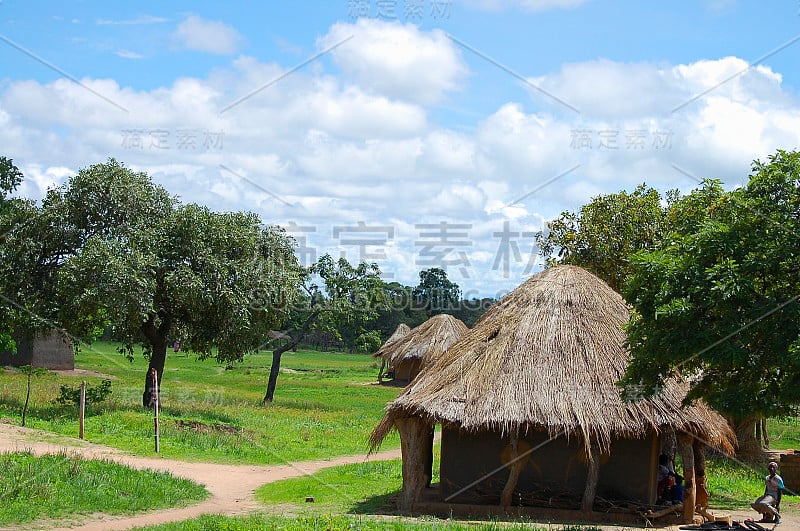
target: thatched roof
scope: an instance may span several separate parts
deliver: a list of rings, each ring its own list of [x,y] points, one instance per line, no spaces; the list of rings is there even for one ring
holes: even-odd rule
[[[387,360],[389,367],[396,367],[400,362],[417,359],[422,359],[422,368],[439,357],[443,352],[460,338],[468,329],[462,321],[450,315],[442,314],[432,317],[422,324],[412,329],[404,336],[394,341],[387,342],[375,355]]]
[[[411,329],[407,324],[401,322],[397,327],[393,333],[382,346],[382,348],[396,340],[400,339],[409,333]],[[373,357],[381,357],[380,350],[379,351],[374,354],[373,353]]]
[[[395,418],[417,416],[432,422],[453,423],[469,431],[495,430],[505,434],[512,430],[545,429],[551,435],[580,436],[586,445],[597,444],[607,450],[613,437],[639,437],[652,430],[673,429],[691,433],[713,447],[730,452],[735,438],[725,419],[702,402],[681,409],[687,388],[674,380],[668,381],[662,392],[651,399],[624,402],[615,383],[623,376],[629,357],[623,325],[629,320],[629,311],[623,298],[597,277],[582,268],[571,266],[556,266],[532,277],[496,303],[469,332],[417,376],[401,395],[388,405],[386,416],[371,435],[374,449],[393,427]]]

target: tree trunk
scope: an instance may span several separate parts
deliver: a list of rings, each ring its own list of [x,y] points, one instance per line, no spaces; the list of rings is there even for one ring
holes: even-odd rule
[[[428,440],[425,453],[425,462],[424,467],[425,471],[426,487],[430,487],[433,476],[433,460],[434,462],[433,450],[435,430],[435,425],[430,425],[429,430],[427,434]]]
[[[147,371],[145,375],[145,382],[142,405],[146,408],[152,409],[154,404],[154,396],[155,396],[151,373],[154,368],[157,372],[157,380],[159,396],[161,393],[160,389],[166,358],[167,347],[166,332],[161,338],[157,338],[154,343],[151,339],[152,349],[152,354]]]
[[[413,509],[427,483],[427,461],[426,456],[430,450],[429,446],[431,442],[430,435],[431,426],[418,417],[398,418],[394,422],[399,432],[401,440],[402,468],[402,489],[398,499],[398,507],[400,511],[407,512]]]
[[[510,470],[508,479],[504,488],[501,494],[500,505],[505,508],[509,508],[513,500],[513,494],[516,489],[521,471],[524,463],[519,458],[519,434],[517,429],[510,436],[511,451],[510,454]]]
[[[728,420],[735,433],[738,441],[738,446],[736,456],[740,459],[747,462],[755,462],[763,459],[763,449],[755,434],[756,424],[760,422],[760,416],[756,415],[752,415],[741,418],[733,418]]]
[[[23,408],[22,415],[21,424],[24,428],[26,425],[26,420],[29,403],[30,396],[31,392],[31,383],[33,371],[33,367],[32,365],[28,367],[27,380],[27,386],[25,403]]]
[[[705,461],[705,445],[702,441],[698,439],[694,439],[693,444],[693,451],[694,463],[695,475],[705,475],[706,466]]]
[[[279,372],[282,354],[290,350],[296,350],[297,346],[301,340],[306,335],[319,314],[318,309],[310,313],[304,322],[300,330],[294,333],[293,338],[289,343],[278,348],[273,351],[273,357],[267,389],[266,393],[263,399],[263,403],[268,403],[273,401],[275,391]]]
[[[384,370],[386,367],[386,360],[383,358],[381,358],[381,365],[379,370],[378,379],[378,383],[381,383],[384,374]]]
[[[675,464],[675,458],[678,448],[677,435],[673,429],[668,429],[663,434],[661,441],[661,454],[668,456],[673,469]]]
[[[705,444],[698,439],[694,439],[693,446],[695,477],[695,511],[711,521],[710,514],[707,510],[709,502],[709,494],[706,483],[707,479],[705,473],[706,468],[705,461]]]
[[[278,348],[274,350],[266,394],[263,399],[263,403],[273,402],[274,394],[276,388],[279,371],[280,369],[281,357],[283,353],[292,349],[297,345],[298,341],[294,339],[294,341]]]
[[[763,416],[760,421],[761,432],[763,439],[763,449],[770,450],[770,444],[767,427],[767,419]]]

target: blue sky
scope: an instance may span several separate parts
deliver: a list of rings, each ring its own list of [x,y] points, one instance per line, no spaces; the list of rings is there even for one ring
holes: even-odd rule
[[[34,199],[81,168],[112,156],[146,172],[185,201],[202,203],[219,210],[256,211],[265,222],[284,225],[298,240],[303,261],[326,252],[379,263],[387,279],[415,285],[419,269],[443,266],[469,296],[499,295],[541,268],[530,235],[563,209],[576,209],[594,195],[632,189],[639,183],[688,191],[703,177],[719,178],[732,187],[746,180],[751,161],[782,149],[800,149],[800,3],[740,1],[652,2],[581,0],[388,0],[267,3],[241,6],[212,2],[32,2],[1,0],[0,11],[0,143],[27,176],[20,193]]]

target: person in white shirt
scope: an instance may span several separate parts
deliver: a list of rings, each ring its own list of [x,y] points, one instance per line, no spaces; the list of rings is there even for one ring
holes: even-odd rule
[[[768,464],[769,475],[765,477],[765,493],[751,504],[751,507],[762,515],[760,522],[780,523],[781,518],[779,512],[781,497],[781,492],[784,487],[783,479],[777,473],[778,463],[773,461]]]

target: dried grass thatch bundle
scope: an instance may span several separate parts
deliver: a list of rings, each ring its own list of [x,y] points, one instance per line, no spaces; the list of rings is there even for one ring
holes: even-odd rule
[[[389,404],[384,418],[372,434],[371,441],[375,448],[394,426],[395,418],[420,417],[431,423],[453,423],[468,431],[492,430],[507,433],[517,430],[544,429],[551,435],[581,436],[587,446],[595,444],[606,450],[614,437],[643,437],[651,430],[673,429],[690,433],[716,448],[730,452],[735,439],[724,418],[701,402],[682,409],[687,387],[672,379],[655,398],[631,402],[623,402],[616,384],[623,375],[629,359],[623,325],[629,320],[629,311],[623,298],[597,277],[582,268],[571,266],[558,266],[533,276],[494,305],[472,329],[421,372],[399,397]]]
[[[390,371],[397,367],[402,363],[416,361],[421,362],[421,367],[425,367],[441,356],[444,351],[458,340],[468,329],[462,321],[450,315],[442,314],[432,317],[403,336],[393,341],[389,341],[374,355],[382,357],[386,361]]]

